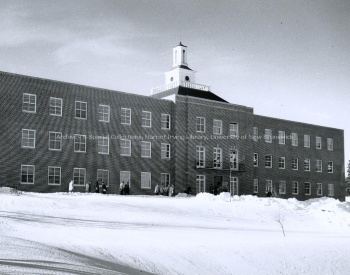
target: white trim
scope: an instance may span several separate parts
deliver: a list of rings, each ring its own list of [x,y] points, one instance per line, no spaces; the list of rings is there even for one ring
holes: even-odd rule
[[[49,102],[49,115],[53,116],[57,116],[62,117],[63,101],[63,99],[62,98],[50,97]],[[60,101],[60,105],[59,107],[57,106],[51,106],[51,100],[56,100]],[[60,112],[60,114],[56,114],[56,108],[59,108]],[[51,107],[54,108],[55,108],[55,113],[51,113]]]
[[[222,135],[223,131],[222,124],[222,120],[214,119],[213,120],[213,135]]]
[[[74,145],[73,143],[74,147],[74,152],[79,153],[86,153],[87,145],[86,146],[87,141],[86,143],[87,140],[86,135],[76,134],[74,134],[74,139],[73,138]],[[75,146],[76,142],[76,138],[75,137],[78,136],[79,136],[79,140],[81,140],[81,137],[84,137],[85,143],[85,149],[84,151],[78,150],[76,150]],[[82,143],[77,143],[79,144],[79,148],[80,150],[80,144],[84,144]]]
[[[196,117],[196,132],[201,133],[205,133],[206,131],[206,118],[204,117]],[[199,126],[199,131],[198,129]],[[203,131],[202,129],[203,127]]]
[[[152,112],[148,111],[142,111],[142,127],[147,128],[151,128],[152,126]],[[146,115],[146,117],[143,116]],[[148,117],[149,114],[149,119]]]
[[[171,115],[166,113],[162,113],[161,116],[161,129],[166,130],[170,130],[171,128]],[[167,123],[165,124],[169,123],[169,127],[165,127],[164,129],[163,124],[163,123]],[[163,118],[167,118],[166,119],[164,122]]]
[[[74,186],[85,186],[86,180],[86,169],[84,168],[79,168],[75,167],[74,169],[73,167],[73,182]],[[84,171],[84,177],[83,184],[75,184],[74,181],[75,177],[74,176],[75,169],[79,170],[79,176],[78,176],[80,180],[81,174],[80,170],[81,171]]]
[[[103,136],[99,136],[97,140],[98,150],[98,154],[107,155],[109,155],[109,137],[107,136],[108,137]],[[104,149],[107,147],[107,152],[104,152]],[[105,143],[106,139],[107,141],[107,145]],[[102,141],[102,145],[101,143]]]
[[[99,122],[104,122],[109,123],[110,121],[110,106],[108,105],[99,104],[98,109],[98,116],[99,116],[98,118]],[[105,116],[107,116],[107,120],[104,119]],[[107,111],[107,112],[104,111],[108,110]],[[102,115],[102,120],[101,118]],[[102,107],[102,111],[101,109]]]
[[[170,160],[171,156],[171,145],[168,143],[161,143],[161,159],[166,159]],[[163,149],[164,145],[165,146],[166,146],[164,151]],[[165,157],[163,157],[163,154],[165,154]],[[168,156],[168,157],[166,156],[167,154]]]
[[[311,183],[309,182],[305,182],[304,185],[304,191],[305,195],[306,195],[310,196],[311,194]],[[306,192],[307,188],[306,189],[306,184],[309,184],[309,192],[308,193]]]
[[[145,141],[141,141],[141,157],[146,158],[151,158],[152,148],[152,143],[150,142]],[[149,145],[149,149],[147,148],[142,148],[147,145],[148,145]],[[149,156],[148,154],[146,155],[142,153],[147,152],[148,152],[149,150]]]
[[[123,156],[131,156],[131,140],[125,139],[120,139],[120,153],[121,151],[120,155]],[[127,154],[122,153],[123,150],[125,150],[128,149],[129,153]],[[124,144],[126,145],[127,142],[129,146],[124,146],[123,148],[122,144],[123,146],[122,142],[126,142]]]
[[[129,108],[121,107],[121,124],[124,125],[131,125],[131,109]],[[125,112],[125,114],[122,113]],[[124,119],[124,123],[123,121]]]
[[[61,132],[57,132],[49,131],[49,146],[48,146],[50,151],[62,151],[62,134]],[[61,137],[60,142],[59,140],[60,144],[60,149],[56,149],[50,148],[51,134],[55,134],[56,137],[57,135],[57,134]],[[54,141],[53,139],[53,142],[57,142],[56,138]]]
[[[292,195],[298,195],[299,193],[299,186],[298,181],[292,181]],[[297,193],[296,191],[296,193],[294,192],[295,190],[294,184],[296,184]]]
[[[285,145],[285,131],[278,131],[278,143],[282,145]]]
[[[151,189],[152,185],[151,172],[141,172],[141,189]],[[147,183],[147,187],[144,183],[146,183],[143,181],[148,180],[149,182],[149,187]]]

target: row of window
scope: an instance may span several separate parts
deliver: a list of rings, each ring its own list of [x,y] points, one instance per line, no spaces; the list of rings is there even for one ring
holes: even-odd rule
[[[286,192],[287,188],[287,184],[285,180],[282,180],[278,181],[278,194],[282,195],[287,193]],[[265,183],[265,192],[277,193],[277,188],[273,186],[272,180],[266,180]],[[291,184],[292,194],[297,196],[300,192],[300,187],[299,182],[295,181],[292,181]],[[304,185],[304,194],[307,195],[311,195],[312,193],[311,183],[309,182],[305,182]],[[321,196],[323,195],[323,190],[322,183],[316,183],[316,195]],[[259,189],[259,181],[258,179],[254,179],[253,191],[257,194]],[[328,184],[328,196],[334,196],[334,184]]]
[[[272,134],[272,130],[270,129],[265,129],[265,133],[264,136],[265,142],[269,143],[273,143],[272,142],[274,138]],[[286,143],[286,135],[284,131],[278,131],[278,135],[277,140],[278,140],[278,144],[285,145]],[[298,134],[296,133],[292,133],[290,137],[292,146],[298,146],[299,144]],[[309,148],[310,148],[311,144],[310,135],[304,135],[303,141],[304,147]],[[316,149],[322,149],[322,138],[316,135],[315,144]],[[254,142],[259,140],[259,136],[258,129],[257,127],[253,127],[253,138]],[[327,150],[332,151],[333,151],[333,139],[331,138],[327,138]]]
[[[22,129],[22,139],[21,143],[23,148],[35,148],[36,130],[26,129]],[[63,137],[61,132],[53,132],[49,131],[48,148],[49,150],[60,151],[62,150],[62,141]],[[74,152],[86,152],[86,144],[87,136],[85,135],[76,134],[73,136],[74,148]],[[110,138],[101,136],[97,138],[97,150],[99,154],[109,154]],[[120,139],[120,156],[131,156],[131,140],[127,139]],[[141,141],[141,157],[151,158],[152,143],[147,141]],[[166,143],[161,143],[161,159],[170,159],[170,151],[171,149],[170,144]]]
[[[206,118],[202,117],[196,117],[196,132],[203,133],[207,132],[206,131]],[[223,133],[223,125],[222,120],[213,119],[213,134],[216,135],[222,135]],[[229,124],[229,136],[233,138],[238,137],[239,134],[238,129],[238,123],[237,123],[234,122]]]
[[[35,184],[35,165],[21,165],[21,184]],[[61,185],[61,167],[52,166],[48,166],[48,185]],[[75,186],[83,186],[87,183],[86,174],[86,168],[73,168],[73,180]],[[151,189],[151,172],[141,172],[141,189]],[[97,169],[97,178],[100,182],[100,184],[104,183],[109,187],[109,170],[101,169]],[[130,171],[120,171],[120,182],[128,183],[131,187]],[[170,173],[161,173],[161,184],[164,184],[164,186],[168,186],[170,183]],[[116,185],[119,187],[119,184]]]
[[[22,107],[22,111],[30,113],[36,113],[36,95],[32,94],[24,93],[23,96]],[[63,100],[62,98],[58,98],[50,97],[49,102],[49,114],[55,116],[62,116]],[[75,101],[75,118],[80,119],[87,119],[87,102],[79,101]],[[99,104],[98,109],[98,118],[100,122],[110,122],[110,105],[105,105]],[[131,125],[131,109],[127,108],[121,108],[121,124]],[[148,128],[152,128],[152,113],[148,111],[142,111],[142,126]],[[165,114],[161,114],[161,129],[169,130],[171,126],[171,119],[170,114]]]
[[[272,159],[273,159],[272,155],[265,155],[264,162],[265,168],[271,168],[273,167],[272,162],[273,164]],[[278,157],[278,165],[279,169],[286,169],[286,157]],[[297,158],[292,158],[291,163],[291,169],[294,170],[299,170],[299,159]],[[311,167],[311,162],[309,158],[304,158],[303,164],[304,170],[305,171],[310,171]],[[323,164],[322,160],[315,159],[315,166],[316,172],[322,172],[322,168]],[[254,153],[253,162],[254,167],[258,167],[259,165],[259,157],[257,153]],[[328,161],[327,170],[328,173],[333,173],[333,161]]]

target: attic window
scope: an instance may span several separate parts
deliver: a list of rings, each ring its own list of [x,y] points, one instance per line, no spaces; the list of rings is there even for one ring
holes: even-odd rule
[[[187,75],[185,78],[186,81],[189,81],[190,79]]]

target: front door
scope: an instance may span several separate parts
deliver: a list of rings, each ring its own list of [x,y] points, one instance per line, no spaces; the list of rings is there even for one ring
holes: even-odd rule
[[[221,193],[222,189],[223,176],[214,176],[214,195],[216,195],[220,193]]]

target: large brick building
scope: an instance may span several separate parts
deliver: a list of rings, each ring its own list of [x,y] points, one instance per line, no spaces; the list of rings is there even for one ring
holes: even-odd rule
[[[152,194],[156,184],[174,185],[176,193],[184,190],[188,184],[194,193],[216,189],[228,189],[234,194],[256,194],[264,197],[269,190],[274,195],[285,198],[294,197],[302,200],[322,196],[330,196],[344,200],[344,135],[343,130],[255,115],[252,108],[229,103],[210,91],[210,86],[195,84],[195,72],[187,66],[187,47],[180,43],[173,51],[173,69],[165,74],[165,85],[152,90],[152,96],[144,96],[31,77],[0,72],[1,116],[1,146],[0,185],[5,186],[18,184],[22,190],[45,192],[67,191],[69,180],[74,179],[75,191],[84,191],[84,184],[88,181],[95,183],[98,178],[107,184],[109,193],[118,193],[119,182],[130,182],[131,194]]]

